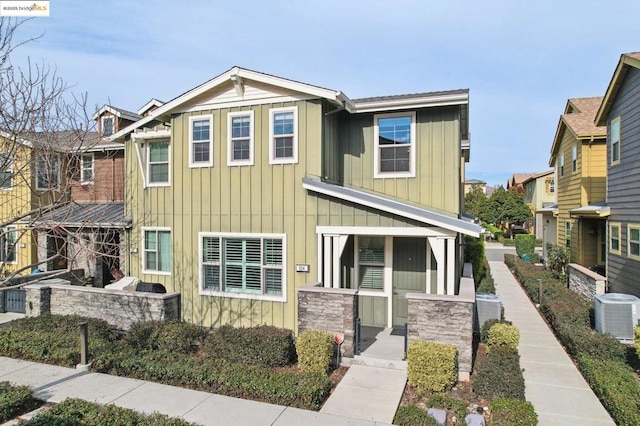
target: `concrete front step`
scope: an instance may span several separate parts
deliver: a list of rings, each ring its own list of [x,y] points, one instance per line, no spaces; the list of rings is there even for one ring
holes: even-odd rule
[[[407,362],[402,360],[394,360],[377,358],[369,357],[361,355],[355,355],[353,359],[353,364],[379,368],[385,368],[404,371],[406,372],[407,368]]]

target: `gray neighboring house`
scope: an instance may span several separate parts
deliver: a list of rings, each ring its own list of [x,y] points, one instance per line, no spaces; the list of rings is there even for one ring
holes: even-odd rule
[[[596,126],[607,125],[607,200],[610,210],[607,226],[608,235],[607,242],[607,269],[608,291],[640,295],[640,226],[640,52],[622,54],[595,120]]]

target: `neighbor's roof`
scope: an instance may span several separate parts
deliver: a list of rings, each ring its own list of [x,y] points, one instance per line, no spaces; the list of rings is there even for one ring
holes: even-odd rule
[[[607,116],[613,102],[617,96],[619,90],[630,67],[632,67],[640,69],[640,52],[632,52],[622,54],[608,87],[600,107],[595,117],[595,124],[602,126],[606,125]]]
[[[524,184],[526,184],[528,182],[539,178],[542,177],[553,174],[554,172],[554,170],[552,169],[547,171],[535,174],[532,175],[522,182]]]
[[[124,218],[124,203],[120,202],[108,202],[86,203],[71,202],[48,212],[44,214],[35,222],[39,226],[47,227],[58,226],[62,226],[79,228],[86,227],[122,227],[128,225]]]
[[[531,177],[536,175],[536,173],[514,173],[511,178],[508,179],[507,185],[507,189],[508,189],[519,184],[522,184]]]
[[[461,219],[415,206],[386,197],[355,189],[327,183],[316,179],[308,178],[303,178],[303,187],[308,190],[316,192],[364,206],[369,207],[420,222],[430,226],[434,226],[476,237],[479,237],[482,227],[467,220]]]
[[[599,202],[601,203],[596,203],[569,210],[570,215],[579,217],[586,216],[606,217],[610,215],[610,208],[606,202]]]
[[[109,112],[118,117],[126,119],[132,121],[136,121],[143,117],[135,112],[130,111],[110,105],[105,105],[101,108],[94,114],[93,119],[96,120],[105,112]]]

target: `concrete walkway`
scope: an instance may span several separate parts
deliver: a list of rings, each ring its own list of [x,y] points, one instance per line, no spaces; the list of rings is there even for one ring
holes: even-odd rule
[[[103,404],[112,404],[144,413],[158,412],[173,417],[180,417],[188,421],[205,426],[210,425],[293,426],[301,425],[310,426],[372,426],[386,424],[373,421],[336,415],[328,413],[310,411],[224,396],[133,379],[81,371],[74,369],[0,357],[0,381],[8,381],[18,385],[27,385],[33,389],[36,398],[49,402],[57,403],[69,397],[78,398]],[[371,399],[369,409],[376,410],[379,401]]]
[[[571,426],[575,425],[588,426],[615,425],[611,418],[544,321],[508,268],[502,261],[489,261],[490,269],[496,285],[496,291],[503,303],[506,318],[520,329],[520,341],[519,350],[526,388],[525,393],[526,399],[532,403],[538,415],[540,425],[550,426],[561,425]]]

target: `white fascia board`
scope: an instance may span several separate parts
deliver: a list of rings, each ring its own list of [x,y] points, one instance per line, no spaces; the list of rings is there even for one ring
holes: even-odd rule
[[[93,145],[90,147],[81,147],[81,150],[85,150],[87,152],[97,152],[109,150],[117,150],[124,149],[125,145],[121,143],[110,143],[106,144]]]
[[[21,137],[9,133],[4,131],[0,131],[0,137],[6,140],[12,141],[15,137],[15,142],[16,142],[29,148],[33,148],[34,146],[33,142],[30,141]]]
[[[290,80],[264,74],[240,68],[238,68],[236,74],[237,75],[243,78],[261,82],[267,84],[284,88],[294,91],[306,93],[333,101],[337,101],[339,92],[332,90]]]
[[[163,129],[161,130],[146,130],[139,132],[135,132],[131,134],[131,138],[135,140],[144,140],[151,139],[166,138],[170,138],[171,134],[171,129]]]
[[[468,94],[462,93],[463,94],[446,95],[417,98],[410,98],[361,103],[355,103],[354,113],[358,113],[384,111],[413,108],[434,107],[457,105],[465,105],[469,103]]]

